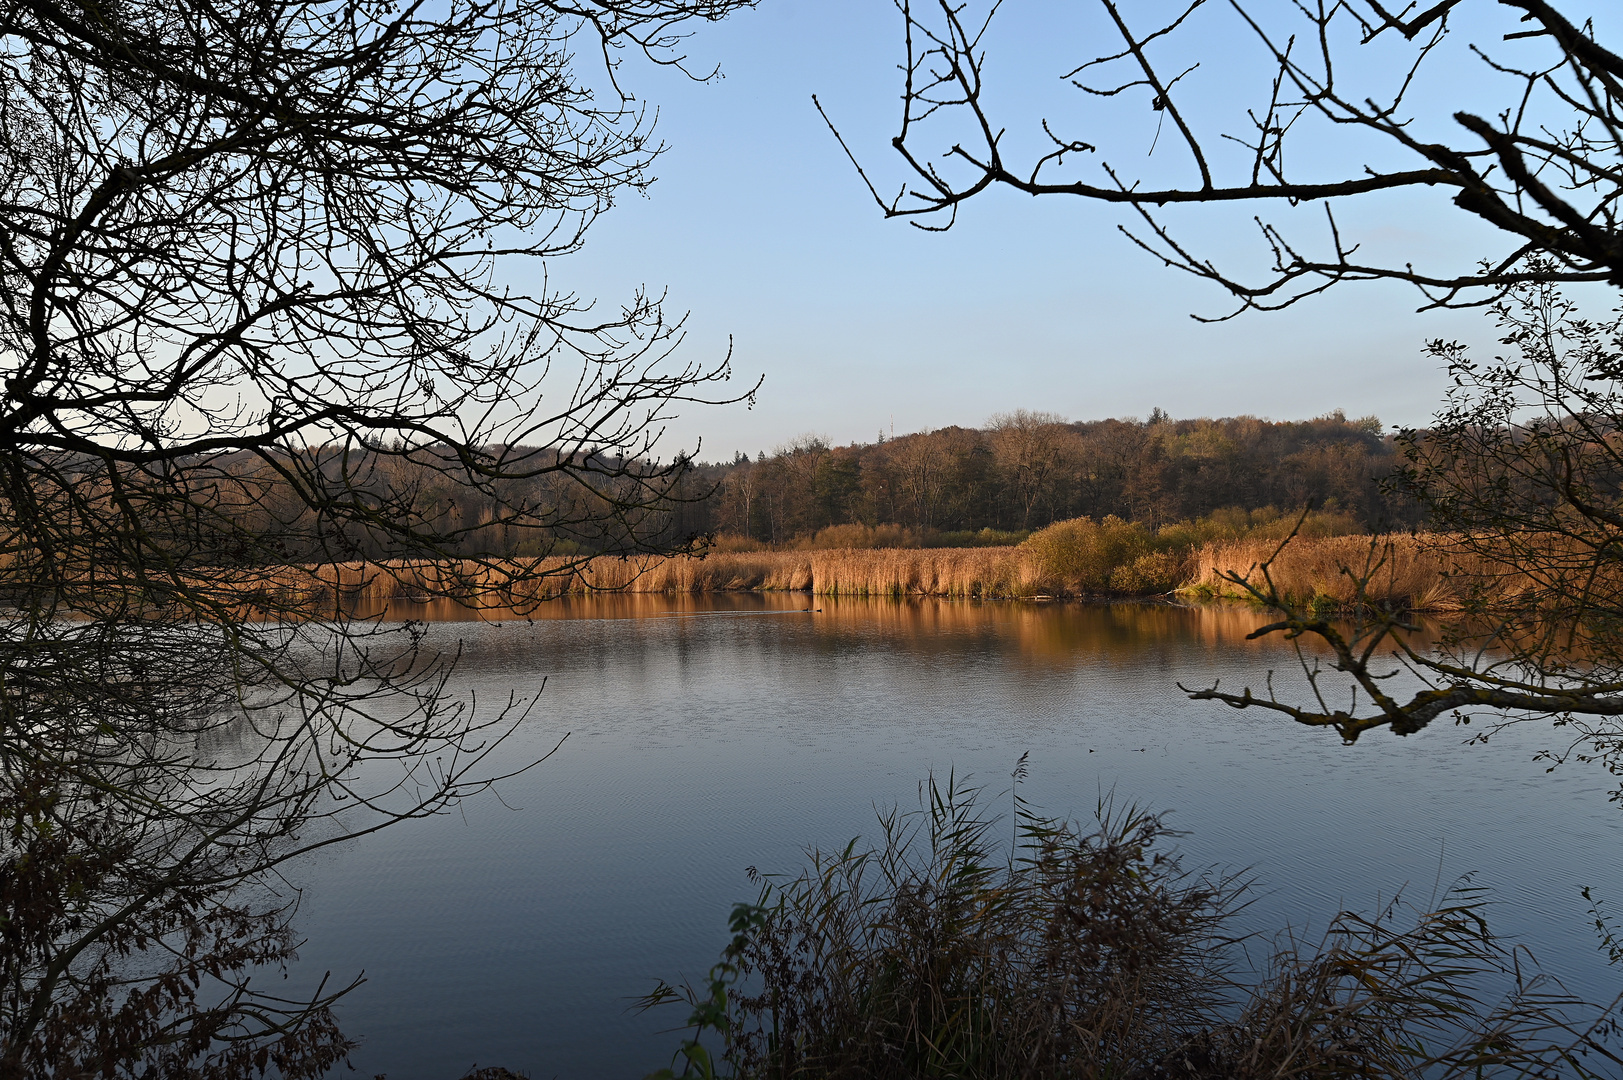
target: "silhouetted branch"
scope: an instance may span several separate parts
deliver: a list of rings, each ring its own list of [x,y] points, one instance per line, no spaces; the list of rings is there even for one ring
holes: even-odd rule
[[[1148,228],[1130,237],[1166,265],[1220,285],[1239,301],[1237,310],[1282,308],[1342,281],[1380,279],[1406,281],[1422,291],[1427,308],[1486,304],[1528,279],[1522,265],[1529,253],[1546,255],[1542,281],[1623,283],[1623,239],[1619,232],[1619,111],[1623,101],[1623,61],[1598,41],[1588,23],[1580,29],[1541,0],[1506,0],[1535,29],[1504,35],[1529,56],[1520,68],[1476,55],[1509,83],[1506,105],[1453,114],[1461,138],[1442,142],[1423,138],[1405,110],[1415,84],[1428,76],[1463,0],[1446,0],[1407,18],[1370,1],[1273,11],[1195,1],[1164,23],[1140,30],[1113,0],[1100,0],[1100,9],[1120,47],[1080,63],[1061,76],[1101,104],[1082,121],[1104,126],[1104,107],[1135,108],[1147,96],[1155,149],[1167,118],[1184,148],[1192,182],[1169,185],[1129,178],[1118,162],[1104,157],[1100,137],[1056,132],[1048,119],[1029,118],[1051,147],[1020,166],[1007,160],[1003,139],[1010,126],[986,105],[985,64],[997,3],[963,6],[948,0],[894,0],[907,26],[902,116],[894,143],[908,177],[899,196],[888,200],[868,185],[884,213],[932,229],[949,228],[961,204],[994,187],[1131,206]],[[1234,273],[1176,243],[1156,212],[1169,205],[1338,203],[1380,192],[1427,188],[1450,190],[1455,207],[1515,238],[1511,249],[1471,271],[1432,271],[1401,263],[1358,260],[1331,226],[1328,258],[1285,238],[1279,226],[1259,219],[1270,265],[1255,279]],[[1230,79],[1228,43],[1220,55],[1206,44],[1237,32],[1250,38],[1272,65],[1267,101],[1245,112],[1242,133],[1202,125],[1179,102],[1201,79]],[[1388,29],[1400,33],[1411,51],[1382,98],[1338,90],[1344,26],[1355,30],[1358,48],[1372,48]],[[1363,130],[1388,150],[1393,167],[1348,160],[1327,180],[1287,167],[1286,144],[1328,137],[1350,146],[1345,129]],[[1157,55],[1179,41],[1198,59],[1167,78]],[[1239,176],[1213,147],[1226,140],[1249,151]],[[1128,70],[1102,86],[1078,79],[1121,69]],[[1078,174],[1087,158],[1099,158],[1097,179]],[[939,138],[947,148],[941,157],[923,145]]]

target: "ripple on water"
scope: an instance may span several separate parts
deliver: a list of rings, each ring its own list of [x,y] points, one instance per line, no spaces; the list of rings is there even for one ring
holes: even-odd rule
[[[465,648],[454,684],[490,709],[510,693],[546,692],[495,766],[539,756],[569,732],[556,756],[455,815],[396,828],[304,865],[301,972],[366,973],[369,981],[342,1006],[345,1029],[365,1042],[353,1060],[363,1076],[385,1071],[392,1080],[450,1080],[474,1063],[503,1064],[538,1077],[639,1077],[668,1060],[677,1016],[632,1015],[625,1003],[662,976],[702,974],[723,942],[729,904],[754,895],[742,869],[797,869],[804,844],[834,845],[873,831],[873,806],[909,802],[929,770],[970,772],[999,792],[1020,753],[1032,752],[1027,796],[1050,812],[1088,816],[1104,793],[1171,811],[1188,862],[1253,868],[1260,898],[1244,915],[1250,928],[1322,924],[1342,906],[1369,910],[1403,886],[1420,901],[1468,871],[1495,891],[1497,928],[1520,936],[1577,990],[1610,998],[1619,979],[1602,964],[1577,891],[1588,884],[1623,908],[1623,814],[1607,803],[1608,777],[1578,764],[1548,774],[1532,755],[1555,740],[1548,726],[1527,725],[1481,746],[1464,746],[1467,730],[1443,724],[1404,740],[1377,730],[1352,747],[1268,715],[1188,702],[1173,683],[1260,683],[1270,665],[1287,674],[1291,658],[1276,641],[1245,642],[1259,617],[1245,608],[816,600],[796,595],[574,599],[543,607],[535,621],[436,623],[433,638]]]

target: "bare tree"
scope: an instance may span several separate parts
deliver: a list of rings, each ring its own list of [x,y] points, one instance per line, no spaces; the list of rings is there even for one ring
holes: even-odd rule
[[[781,460],[793,483],[804,492],[810,492],[819,468],[830,452],[830,445],[826,437],[813,433],[806,433],[775,449],[774,456]]]
[[[1192,0],[1158,16],[1113,0],[1098,0],[1101,29],[1115,41],[1058,73],[1090,105],[1080,131],[1063,121],[998,115],[986,56],[996,57],[996,1],[894,0],[905,21],[903,112],[894,142],[907,176],[895,196],[868,187],[887,215],[911,218],[924,229],[949,228],[963,203],[994,188],[1120,204],[1137,214],[1138,226],[1122,230],[1161,263],[1223,286],[1244,308],[1278,309],[1347,280],[1396,279],[1418,286],[1428,307],[1489,304],[1512,285],[1531,280],[1623,283],[1623,235],[1620,231],[1623,59],[1602,44],[1590,22],[1574,23],[1544,0],[1447,0],[1390,11],[1376,0],[1278,5]],[[1366,259],[1338,228],[1334,207],[1377,192],[1426,191],[1505,234],[1505,248],[1475,268],[1432,268]],[[1321,203],[1326,211],[1320,240],[1305,239],[1264,218],[1255,218],[1268,264],[1253,276],[1224,268],[1179,240],[1161,215],[1168,206],[1224,204],[1282,208]],[[1459,81],[1458,64],[1479,62],[1501,91],[1472,109],[1425,111]],[[1107,154],[1112,125],[1123,120],[1138,146],[1169,146],[1178,157],[1140,176]],[[1256,82],[1258,97],[1231,125],[1208,121],[1211,90]],[[1005,151],[1010,129],[1037,140],[1030,153]],[[1470,19],[1468,33],[1502,40],[1461,43],[1453,25]],[[1536,273],[1523,261],[1533,253],[1548,257]],[[1252,55],[1233,44],[1253,41]]]
[[[924,431],[887,442],[887,458],[894,470],[899,501],[909,511],[913,524],[922,529],[936,528],[946,491],[950,447],[934,432]]]
[[[1021,508],[1021,529],[1030,528],[1031,516],[1037,502],[1047,493],[1052,476],[1061,465],[1063,440],[1068,431],[1063,417],[1049,413],[1023,410],[993,415],[988,421],[989,439],[997,464],[1011,480]]]
[[[744,457],[725,477],[722,488],[727,500],[723,505],[724,513],[731,511],[730,518],[736,531],[747,539],[752,537],[753,505],[757,493],[758,479],[756,475],[757,466]]]
[[[346,1051],[326,986],[293,1001],[262,992],[251,972],[290,959],[292,906],[271,871],[300,853],[448,807],[494,780],[484,762],[529,703],[469,703],[445,695],[449,658],[425,646],[422,630],[350,618],[333,563],[361,559],[360,577],[395,574],[467,603],[547,570],[539,560],[509,558],[520,535],[538,555],[562,538],[595,551],[670,550],[687,542],[670,525],[689,459],[660,456],[656,438],[675,404],[736,398],[727,362],[672,361],[683,327],[647,292],[607,312],[551,285],[546,260],[570,253],[621,193],[641,190],[658,149],[643,109],[619,89],[628,53],[682,67],[682,26],[747,6],[749,0],[587,0],[557,3],[276,0],[250,5],[134,0],[108,5],[22,0],[0,6],[0,773],[0,1071],[17,1076],[318,1076]]]

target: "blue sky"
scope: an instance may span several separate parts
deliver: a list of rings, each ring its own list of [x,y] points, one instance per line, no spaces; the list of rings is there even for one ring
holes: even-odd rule
[[[639,284],[668,288],[671,308],[690,311],[688,348],[698,360],[722,353],[731,334],[739,379],[766,376],[756,407],[690,409],[670,430],[668,449],[702,440],[706,460],[770,449],[808,431],[844,442],[955,424],[978,425],[997,410],[1041,409],[1076,419],[1147,414],[1157,406],[1176,416],[1254,414],[1282,420],[1342,410],[1396,424],[1423,424],[1440,399],[1444,378],[1421,344],[1438,336],[1490,343],[1492,329],[1480,313],[1415,313],[1417,294],[1393,284],[1353,285],[1285,311],[1203,326],[1188,315],[1226,311],[1224,294],[1155,264],[1116,232],[1122,211],[1079,201],[994,192],[967,206],[952,232],[932,235],[882,217],[811,104],[815,92],[884,189],[902,178],[888,143],[898,117],[900,18],[888,0],[764,0],[759,8],[698,32],[688,50],[701,63],[720,63],[726,78],[705,86],[628,62],[627,81],[659,114],[659,132],[669,145],[648,198],[630,196],[597,224],[585,250],[550,267],[553,281],[612,306]],[[1013,140],[1030,137],[1040,115],[1078,122],[1085,102],[1058,77],[1090,52],[1098,28],[1070,14],[1078,5],[1015,2],[989,42]],[[1369,199],[1343,212],[1344,229],[1375,251],[1463,266],[1502,245],[1454,211],[1441,191]],[[1216,19],[1190,38],[1213,53],[1189,81],[1192,100],[1226,131],[1253,93],[1260,72],[1244,40]],[[1182,232],[1210,255],[1239,258],[1256,253],[1248,214],[1185,213]],[[1130,111],[1086,131],[1111,138],[1110,161],[1176,176],[1183,163],[1163,146],[1146,161],[1146,129]],[[1441,117],[1472,100],[1478,69],[1454,65],[1421,89]]]

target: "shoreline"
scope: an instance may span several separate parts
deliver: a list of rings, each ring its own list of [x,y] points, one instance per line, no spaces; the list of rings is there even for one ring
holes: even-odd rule
[[[423,563],[385,562],[325,564],[308,568],[320,592],[371,603],[447,598],[483,606],[513,606],[570,596],[612,594],[798,593],[816,597],[973,599],[1034,602],[1152,602],[1196,604],[1215,600],[1254,602],[1221,574],[1248,572],[1273,555],[1272,575],[1281,592],[1293,601],[1324,609],[1353,607],[1359,598],[1353,575],[1373,571],[1362,600],[1417,611],[1460,610],[1472,589],[1493,578],[1501,595],[1512,595],[1514,583],[1484,567],[1447,561],[1446,538],[1400,534],[1295,539],[1280,553],[1278,540],[1218,540],[1166,557],[1179,560],[1173,589],[1148,591],[1086,589],[1077,579],[1046,570],[1038,554],[1025,547],[841,549],[707,553],[699,556],[566,557]]]

